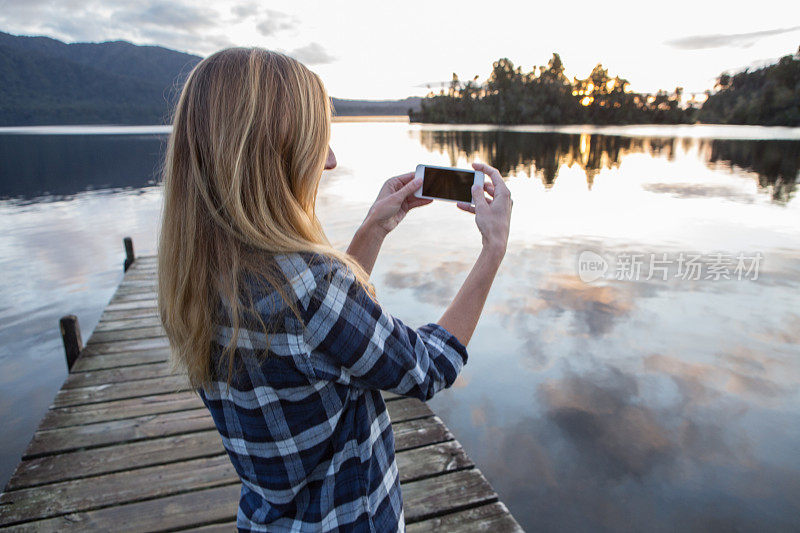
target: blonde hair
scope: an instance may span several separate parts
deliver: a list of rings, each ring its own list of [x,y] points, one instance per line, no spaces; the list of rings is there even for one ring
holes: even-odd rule
[[[172,368],[184,370],[192,387],[208,386],[212,380],[211,352],[221,302],[225,302],[233,335],[223,352],[227,357],[230,384],[238,335],[244,311],[253,310],[253,301],[240,302],[246,276],[274,289],[295,315],[300,316],[287,279],[271,258],[280,253],[309,252],[342,262],[354,273],[357,281],[375,296],[367,274],[354,259],[330,246],[315,212],[315,201],[330,139],[331,106],[321,79],[298,61],[282,54],[258,48],[231,48],[219,51],[199,62],[188,76],[176,106],[163,171],[164,201],[158,255],[158,304],[160,317],[170,342]],[[262,319],[263,333],[269,333]]]

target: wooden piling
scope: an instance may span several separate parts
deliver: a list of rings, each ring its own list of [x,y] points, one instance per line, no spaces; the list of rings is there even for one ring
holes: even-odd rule
[[[124,271],[127,272],[130,267],[134,262],[135,258],[133,245],[131,237],[126,237],[123,239],[126,256],[124,263]]]
[[[65,351],[66,360],[68,371],[71,371],[73,365],[78,358],[83,347],[78,318],[74,315],[66,315],[61,318],[59,322],[59,327]]]

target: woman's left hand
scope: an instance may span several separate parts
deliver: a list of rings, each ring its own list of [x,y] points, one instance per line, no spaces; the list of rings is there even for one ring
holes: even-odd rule
[[[422,179],[416,180],[414,171],[391,178],[385,182],[368,213],[366,221],[372,224],[386,234],[394,229],[411,209],[429,204],[433,200],[418,198],[413,194],[422,186]]]

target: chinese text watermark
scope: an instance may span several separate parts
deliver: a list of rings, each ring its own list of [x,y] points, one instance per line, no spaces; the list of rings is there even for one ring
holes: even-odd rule
[[[578,274],[581,280],[588,283],[602,279],[624,281],[649,281],[653,280],[668,281],[672,279],[688,281],[707,280],[713,281],[726,280],[757,280],[763,257],[762,252],[746,253],[733,253],[717,252],[705,254],[687,252],[669,253],[639,253],[625,252],[614,255],[601,255],[593,251],[587,250],[580,253],[577,266]]]

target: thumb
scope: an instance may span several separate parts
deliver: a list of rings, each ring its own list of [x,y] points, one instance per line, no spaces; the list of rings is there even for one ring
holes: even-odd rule
[[[479,207],[481,208],[487,206],[488,204],[484,195],[484,190],[483,186],[479,185],[474,185],[471,190],[473,202],[475,205],[476,211]]]
[[[412,195],[419,189],[422,184],[422,178],[415,178],[401,188],[395,194],[399,197],[404,199]]]

